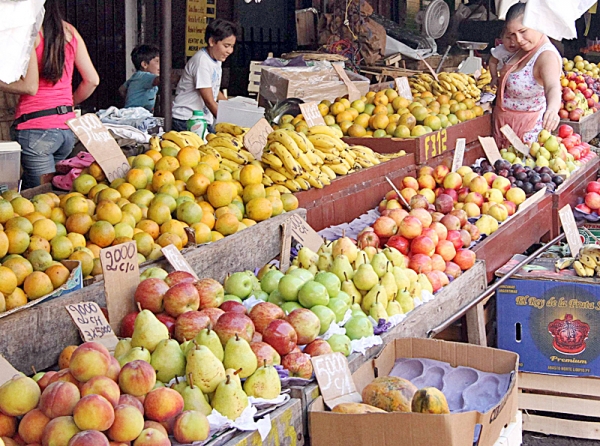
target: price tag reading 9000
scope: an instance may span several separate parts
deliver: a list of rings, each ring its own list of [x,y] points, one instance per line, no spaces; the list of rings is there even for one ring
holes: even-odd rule
[[[68,305],[67,309],[77,326],[78,326],[85,341],[92,341],[104,338],[106,335],[114,333],[113,332],[104,315],[98,306],[95,302],[83,302],[81,303]]]

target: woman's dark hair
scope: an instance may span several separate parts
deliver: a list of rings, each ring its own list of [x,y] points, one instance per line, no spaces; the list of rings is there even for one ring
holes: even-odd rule
[[[42,60],[41,75],[43,78],[56,84],[62,78],[63,74],[65,59],[65,49],[66,39],[63,24],[63,15],[60,9],[58,0],[47,0],[45,3],[45,14],[42,26],[44,37],[44,48]]]
[[[142,62],[150,63],[150,61],[159,56],[160,52],[158,47],[154,45],[148,45],[144,44],[138,46],[134,48],[131,54],[132,61],[134,65],[137,70],[142,70]]]
[[[223,40],[231,36],[236,36],[238,32],[238,27],[236,24],[226,20],[221,19],[217,19],[210,22],[206,29],[205,36],[205,40],[207,45],[211,36],[215,42],[215,43]]]
[[[524,15],[526,7],[526,3],[516,3],[510,7],[506,14],[505,23],[507,23],[520,17]]]

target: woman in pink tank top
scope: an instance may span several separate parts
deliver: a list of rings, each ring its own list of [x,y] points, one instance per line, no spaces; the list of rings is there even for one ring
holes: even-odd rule
[[[520,49],[506,64],[502,70],[499,84],[497,104],[494,110],[494,137],[499,147],[508,147],[508,142],[499,129],[506,124],[510,125],[520,138],[526,142],[534,142],[542,128],[551,131],[556,129],[560,121],[558,113],[561,101],[561,93],[560,78],[562,66],[560,54],[544,34],[524,26],[522,22],[525,10],[525,3],[517,3],[509,9],[506,16],[505,35],[516,43]]]
[[[24,94],[20,96],[13,125],[15,139],[22,147],[21,160],[23,171],[23,188],[30,188],[39,185],[41,175],[55,171],[55,163],[68,157],[74,146],[75,137],[65,122],[75,117],[73,107],[89,97],[99,83],[99,78],[82,38],[74,27],[63,20],[58,0],[47,0],[45,4],[46,12],[35,50],[39,69],[39,86],[36,95]],[[75,66],[83,80],[73,94],[72,78]]]

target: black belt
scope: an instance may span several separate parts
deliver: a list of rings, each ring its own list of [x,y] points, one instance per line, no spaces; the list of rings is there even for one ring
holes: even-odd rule
[[[47,116],[56,115],[61,115],[69,113],[74,111],[74,107],[62,105],[54,108],[42,110],[22,115],[12,123],[14,127],[24,122],[34,119]]]

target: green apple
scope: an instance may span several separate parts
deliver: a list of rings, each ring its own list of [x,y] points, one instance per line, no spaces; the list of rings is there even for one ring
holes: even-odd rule
[[[361,315],[357,313],[356,317],[353,315],[344,326],[346,330],[346,335],[352,340],[359,339],[365,337],[371,336],[374,334],[372,322],[363,314]]]
[[[262,290],[269,294],[276,289],[280,280],[285,275],[281,271],[274,269],[264,274],[261,280],[261,286]]]
[[[348,336],[340,334],[333,334],[327,341],[334,352],[342,352],[346,357],[350,355],[352,350],[351,347],[351,340]]]
[[[329,301],[329,296],[326,287],[320,283],[313,280],[310,280],[303,285],[300,289],[298,293],[298,300],[300,304],[306,308],[312,307],[316,305],[327,305]]]
[[[254,283],[252,279],[248,273],[244,271],[245,272],[236,272],[227,277],[224,284],[225,292],[227,294],[232,294],[237,296],[243,299],[249,296],[252,292]]]
[[[231,294],[225,294],[224,297],[223,302],[229,301],[232,300],[237,302],[242,303],[242,299],[239,297],[235,295]]]
[[[298,268],[288,272],[287,275],[289,275],[297,277],[302,279],[304,283],[308,282],[309,281],[314,280],[314,276],[311,272],[306,269],[300,268]]]
[[[284,301],[297,301],[299,292],[305,283],[305,281],[299,277],[290,274],[281,278],[278,284],[278,288],[277,289],[281,296]]]
[[[301,305],[296,302],[285,302],[285,303],[281,305],[281,307],[285,314],[287,315],[296,309],[303,308]]]
[[[153,267],[146,269],[140,276],[140,281],[142,281],[148,278],[158,278],[162,280],[163,280],[167,277],[168,273],[167,271],[162,268],[158,267]]]
[[[346,312],[349,308],[347,302],[342,299],[335,297],[337,298],[331,298],[326,306],[333,311],[336,317],[335,321],[338,323],[342,321],[344,317]]]
[[[337,299],[342,299],[348,306],[349,308],[352,304],[352,299],[346,292],[342,291],[341,291],[334,297]]]
[[[255,298],[263,301],[267,301],[269,294],[262,290],[254,290],[252,293],[252,294]]]
[[[330,272],[321,271],[316,275],[314,280],[324,285],[327,290],[329,297],[332,298],[337,296],[341,289],[341,282],[339,278],[334,274]]]
[[[276,305],[279,306],[286,302],[283,298],[278,290],[274,290],[269,296],[267,300],[267,301]]]
[[[257,277],[252,271],[245,271],[245,272],[250,278],[252,282],[253,290],[254,291],[258,291],[262,289],[261,286],[260,280]]]
[[[326,306],[322,305],[317,305],[309,309],[314,312],[319,319],[321,324],[319,335],[323,335],[329,328],[332,322],[334,322],[336,317],[334,312]]]

